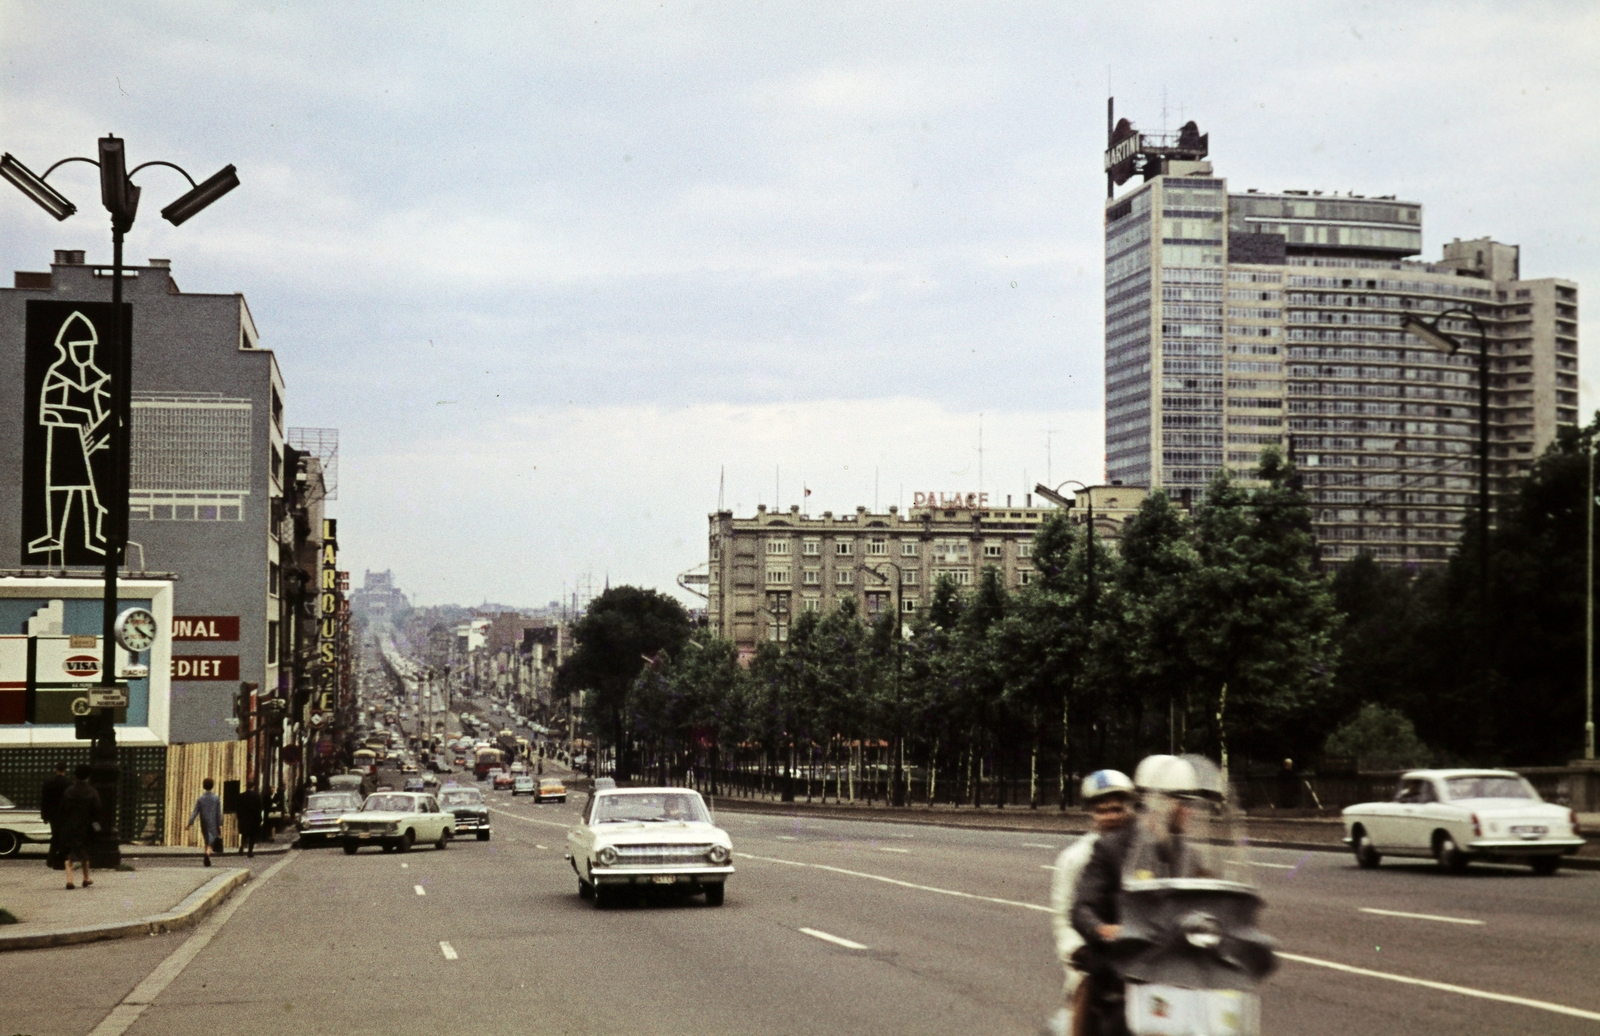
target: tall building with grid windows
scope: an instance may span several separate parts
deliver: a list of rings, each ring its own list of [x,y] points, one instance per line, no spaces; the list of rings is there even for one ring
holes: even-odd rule
[[[1194,500],[1221,466],[1248,479],[1264,445],[1280,445],[1296,457],[1311,497],[1324,559],[1335,564],[1364,552],[1394,564],[1443,562],[1476,500],[1478,393],[1475,332],[1468,318],[1448,318],[1441,326],[1468,344],[1456,356],[1438,352],[1399,328],[1406,312],[1431,318],[1453,309],[1470,309],[1487,327],[1490,356],[1491,493],[1509,494],[1561,428],[1577,424],[1577,285],[1562,279],[1522,280],[1519,247],[1483,239],[1447,243],[1438,262],[1414,261],[1422,249],[1422,205],[1397,199],[1305,191],[1232,193],[1207,160],[1208,141],[1191,122],[1175,135],[1139,134],[1125,118],[1112,128],[1106,159],[1106,458],[1108,479]]]

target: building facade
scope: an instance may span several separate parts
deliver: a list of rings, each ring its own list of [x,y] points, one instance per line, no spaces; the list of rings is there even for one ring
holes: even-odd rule
[[[881,514],[859,506],[854,514],[807,517],[795,506],[784,512],[758,507],[755,516],[738,519],[730,510],[710,514],[707,614],[710,631],[734,642],[746,660],[761,641],[786,642],[790,625],[802,613],[831,611],[846,597],[856,600],[862,616],[870,622],[886,611],[912,615],[925,608],[939,579],[948,577],[960,586],[974,586],[984,568],[995,567],[1008,589],[1028,586],[1034,578],[1032,551],[1036,530],[1056,508],[1034,505],[1030,495],[1026,507],[992,507],[972,494],[943,499],[938,505],[914,507],[903,513],[894,504]],[[1085,524],[1092,494],[1096,535],[1112,550],[1122,522],[1136,510],[1148,491],[1138,487],[1095,486],[1074,500],[1073,520]]]
[[[275,354],[262,346],[243,295],[182,293],[165,259],[126,269],[124,294],[133,358],[129,572],[133,578],[155,573],[171,581],[170,707],[164,735],[170,743],[235,740],[240,736],[239,691],[242,682],[256,683],[264,697],[280,686],[282,601],[279,537],[285,474],[284,387]],[[97,578],[102,562],[103,423],[109,412],[111,270],[84,262],[84,253],[61,251],[48,272],[17,272],[13,289],[0,289],[0,531],[0,568],[15,574]],[[71,743],[71,726],[56,731]]]
[[[1191,123],[1172,138],[1137,133],[1125,119],[1111,133],[1106,207],[1106,460],[1109,479],[1194,499],[1224,465],[1247,479],[1265,445],[1280,445],[1301,465],[1325,559],[1335,564],[1364,552],[1390,563],[1439,563],[1447,557],[1477,492],[1478,371],[1474,325],[1459,313],[1439,325],[1468,344],[1458,355],[1440,353],[1400,328],[1408,312],[1430,320],[1450,310],[1470,310],[1486,325],[1490,358],[1491,493],[1508,494],[1561,429],[1577,425],[1577,285],[1562,279],[1522,280],[1519,247],[1486,239],[1450,242],[1437,263],[1413,261],[1422,249],[1422,206],[1416,202],[1307,191],[1232,193],[1206,160],[1207,141]],[[1118,196],[1114,188],[1137,175],[1142,180]]]

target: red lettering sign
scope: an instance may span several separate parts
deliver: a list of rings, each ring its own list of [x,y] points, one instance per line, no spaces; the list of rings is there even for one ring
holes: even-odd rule
[[[237,681],[239,677],[239,656],[185,656],[172,656],[170,672],[172,680],[193,681]]]
[[[239,641],[240,620],[239,616],[175,616],[172,621],[172,641]]]

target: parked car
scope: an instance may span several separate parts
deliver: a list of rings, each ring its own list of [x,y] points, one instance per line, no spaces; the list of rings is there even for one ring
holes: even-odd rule
[[[361,809],[363,800],[358,788],[310,793],[297,824],[297,836],[302,845],[325,842],[341,835],[339,820],[341,816]]]
[[[544,778],[539,780],[536,795],[536,802],[542,802],[548,799],[565,803],[567,799],[567,794],[564,784],[560,779],[552,778]]]
[[[514,786],[515,778],[511,773],[504,771],[495,771],[491,773],[491,785],[494,790],[503,790],[512,788]]]
[[[21,808],[4,796],[0,796],[0,858],[18,856],[23,844],[33,842],[49,844],[51,827],[43,821],[39,810]]]
[[[434,796],[425,793],[379,792],[369,797],[360,811],[340,816],[339,825],[345,854],[355,854],[362,845],[379,844],[385,852],[406,851],[416,842],[431,842],[437,849],[444,850],[455,833],[455,816],[442,809]]]
[[[726,832],[715,826],[699,793],[679,787],[599,790],[591,796],[580,823],[569,832],[567,857],[579,880],[579,895],[603,907],[624,892],[660,888],[691,895],[703,892],[708,906],[720,906],[724,901],[726,879],[733,873],[731,840]]]
[[[424,780],[419,776],[413,776],[405,779],[403,783],[402,790],[408,792],[424,792],[427,790]]]
[[[1570,809],[1544,802],[1527,780],[1510,770],[1441,769],[1409,771],[1402,775],[1393,800],[1348,806],[1343,812],[1347,843],[1361,867],[1376,868],[1384,855],[1434,858],[1443,869],[1460,872],[1473,860],[1528,863],[1538,875],[1555,873],[1563,855],[1573,853],[1585,844],[1577,829],[1577,816]]]
[[[534,778],[526,774],[518,774],[513,778],[512,791],[513,797],[519,794],[534,794],[537,802],[537,784]]]
[[[478,840],[485,841],[490,839],[492,831],[491,823],[486,803],[479,789],[470,785],[447,784],[440,790],[438,798],[443,808],[451,812],[456,817],[456,833],[464,837],[467,833],[475,833]]]

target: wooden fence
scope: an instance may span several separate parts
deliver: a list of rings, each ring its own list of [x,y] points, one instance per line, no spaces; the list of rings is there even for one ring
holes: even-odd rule
[[[248,741],[226,741],[171,745],[167,749],[166,796],[164,845],[198,847],[203,845],[199,822],[191,827],[187,825],[196,801],[203,792],[202,781],[208,776],[216,782],[213,790],[221,799],[225,781],[239,781],[242,787],[246,774]],[[225,847],[236,848],[240,845],[236,816],[224,812],[222,834]]]

